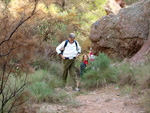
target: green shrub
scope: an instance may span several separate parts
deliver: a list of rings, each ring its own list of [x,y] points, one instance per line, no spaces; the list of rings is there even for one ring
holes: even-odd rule
[[[30,79],[29,82],[30,84],[28,86],[29,89],[33,94],[36,98],[37,101],[39,102],[46,101],[50,102],[55,101],[53,102],[60,101],[61,101],[63,96],[62,97],[63,93],[60,92],[58,93],[55,92],[55,88],[58,88],[63,86],[63,83],[61,77],[57,75],[54,75],[47,71],[43,70],[37,70],[35,73],[30,75]],[[66,95],[65,92],[64,95]]]
[[[123,63],[118,66],[117,67],[118,71],[119,69],[119,77],[118,75],[119,81],[118,80],[119,84],[123,86],[128,84],[129,85],[135,85],[133,86],[137,85],[143,88],[149,88],[150,86],[149,82],[150,80],[150,74],[149,76],[150,70],[150,64],[142,65],[137,67],[136,65],[136,67],[131,65],[132,64],[125,62],[127,63]]]
[[[50,72],[55,75],[61,75],[61,74],[63,70],[62,63],[61,63],[57,61],[52,61],[50,58],[38,57],[34,63],[31,65],[36,68],[35,69],[39,70],[38,69],[46,70]]]
[[[94,67],[95,70],[105,71],[107,68],[108,70],[108,68],[110,65],[110,60],[107,55],[103,53],[99,53],[99,56],[96,57],[94,61],[95,62],[90,62],[90,66],[89,64],[90,68]]]
[[[51,62],[51,66],[50,66],[48,71],[52,72],[50,73],[56,75],[57,76],[61,76],[63,71],[63,68],[62,63],[58,62],[53,62],[55,61]]]
[[[48,100],[47,99],[46,97],[52,93],[54,91],[52,89],[48,88],[48,85],[44,82],[39,82],[37,81],[35,82],[31,85],[29,85],[29,89],[32,91],[36,98],[37,101],[38,99],[38,102],[45,100],[44,99]]]
[[[94,61],[95,62],[90,62],[89,66],[87,68],[86,73],[84,73],[83,78],[83,83],[85,87],[89,88],[93,88],[93,87],[95,88],[106,85],[106,84],[111,83],[115,83],[117,80],[117,75],[118,73],[115,67],[110,66],[110,59],[103,53],[99,53],[99,56],[96,57]]]
[[[34,83],[30,85],[29,84],[29,88],[33,94],[33,96],[37,97],[36,98],[36,101],[39,102],[45,102],[43,101],[50,102],[54,102],[54,103],[58,102],[65,103],[63,102],[68,102],[69,98],[68,100],[69,97],[67,93],[63,90],[60,90],[59,93],[53,88],[48,87],[48,85],[44,82],[36,82]]]
[[[122,63],[118,64],[117,68],[119,71],[118,81],[119,85],[123,86],[126,85],[136,85],[137,83],[135,72],[135,68],[130,64],[126,62],[124,63],[120,64]]]
[[[34,73],[35,74],[30,75],[31,77],[30,76],[31,80],[30,81],[34,82],[38,81],[39,82],[43,81],[44,82],[49,86],[47,87],[54,88],[60,87],[64,84],[63,83],[62,79],[60,75],[52,74],[50,72],[43,70],[39,70]]]
[[[150,88],[150,63],[145,64],[147,65],[142,65],[138,67],[136,67],[135,73],[138,85],[143,89]]]

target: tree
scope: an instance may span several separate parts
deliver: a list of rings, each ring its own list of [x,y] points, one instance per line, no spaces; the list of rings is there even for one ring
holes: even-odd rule
[[[71,32],[75,32],[76,36],[76,40],[78,40],[82,47],[83,52],[84,52],[88,51],[88,47],[90,46],[89,34],[91,25],[92,24],[97,20],[101,18],[102,16],[106,15],[106,13],[104,9],[104,7],[107,1],[105,0],[55,0],[57,1],[52,4],[46,6],[48,7],[47,9],[49,13],[49,15],[43,19],[44,20],[40,22],[43,23],[39,25],[39,31],[41,35],[41,36],[44,40],[45,41],[50,41],[55,47],[57,44],[57,42],[60,42],[66,39],[67,38],[69,33]]]
[[[9,16],[9,10],[8,10],[1,15],[0,26],[1,26],[0,31],[0,101],[0,112],[2,113],[6,112],[10,113],[15,107],[20,105],[24,103],[25,102],[19,99],[22,97],[23,93],[22,93],[26,84],[29,68],[29,63],[31,59],[32,61],[32,53],[34,52],[35,44],[32,38],[26,38],[25,33],[23,33],[23,28],[21,28],[27,20],[28,21],[35,13],[35,12],[37,4],[37,0],[35,0],[34,3],[34,7],[30,15],[28,16],[22,16],[21,20],[17,23],[14,22],[17,21],[16,17],[13,21],[14,16],[13,18],[10,14]]]

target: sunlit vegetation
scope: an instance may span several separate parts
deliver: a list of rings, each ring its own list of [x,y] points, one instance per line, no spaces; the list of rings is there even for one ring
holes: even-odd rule
[[[76,38],[83,47],[84,51],[88,52],[88,48],[90,44],[88,37],[91,24],[106,14],[103,8],[107,1],[102,0],[90,1],[79,0],[75,1],[71,0],[66,1],[36,0],[4,0],[0,2],[0,60],[0,66],[1,64],[0,73],[0,113],[15,111],[13,112],[21,112],[25,109],[24,104],[28,107],[28,103],[41,102],[58,102],[72,104],[72,106],[77,106],[75,98],[67,95],[63,89],[57,93],[57,88],[60,88],[62,84],[61,79],[62,67],[60,63],[59,57],[56,56],[55,48],[59,43],[67,38],[69,33],[73,31],[76,35]],[[86,43],[83,42],[86,41]]]
[[[104,7],[108,0],[55,0],[57,1],[49,0],[1,0],[0,3],[0,113],[10,112],[21,113],[27,108],[34,103],[43,103],[41,102],[68,104],[76,108],[79,104],[75,99],[74,95],[68,95],[62,87],[62,81],[61,77],[62,71],[62,66],[61,61],[59,57],[56,53],[55,48],[60,42],[67,39],[70,32],[74,32],[76,35],[76,39],[80,44],[82,48],[82,53],[88,53],[91,45],[89,38],[90,28],[93,23],[97,20],[101,19],[106,13]],[[117,63],[112,64],[112,63],[108,56],[100,53],[96,58],[94,62],[91,62],[86,72],[81,80],[81,87],[89,89],[102,87],[108,84],[113,83],[117,84],[122,87],[124,87],[122,91],[123,94],[129,94],[132,89],[130,86],[137,87],[141,90],[143,89],[146,90],[150,88],[150,77],[148,73],[150,73],[150,65],[148,64],[143,66],[135,67],[127,63],[118,65]],[[148,96],[149,92],[147,90],[141,98],[141,104],[145,107],[146,111],[149,111],[149,100],[145,100]],[[80,66],[80,61],[78,59],[77,66]]]

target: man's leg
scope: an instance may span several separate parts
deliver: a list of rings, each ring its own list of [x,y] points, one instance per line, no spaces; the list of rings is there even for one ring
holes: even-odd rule
[[[69,68],[71,64],[69,60],[70,59],[67,59],[63,60],[63,73],[62,77],[63,81],[63,86],[65,87],[68,73]]]
[[[72,83],[72,87],[74,90],[76,86],[76,82],[75,69],[75,59],[71,60],[70,59],[71,64],[69,68],[69,72]]]

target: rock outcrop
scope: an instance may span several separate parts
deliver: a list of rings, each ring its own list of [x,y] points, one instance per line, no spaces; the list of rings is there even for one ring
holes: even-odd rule
[[[108,15],[112,13],[115,14],[117,14],[121,8],[119,4],[114,0],[108,0],[108,1],[105,7],[104,8],[107,14]]]
[[[129,57],[129,58],[136,54],[141,48],[146,41],[148,40],[149,32],[150,26],[149,28],[150,14],[150,0],[144,0],[131,6],[127,8],[122,8],[117,15],[111,14],[106,16],[92,24],[90,35],[90,39],[92,43],[93,53],[93,54],[98,55],[99,51],[107,54],[112,57],[118,57],[120,58]]]

